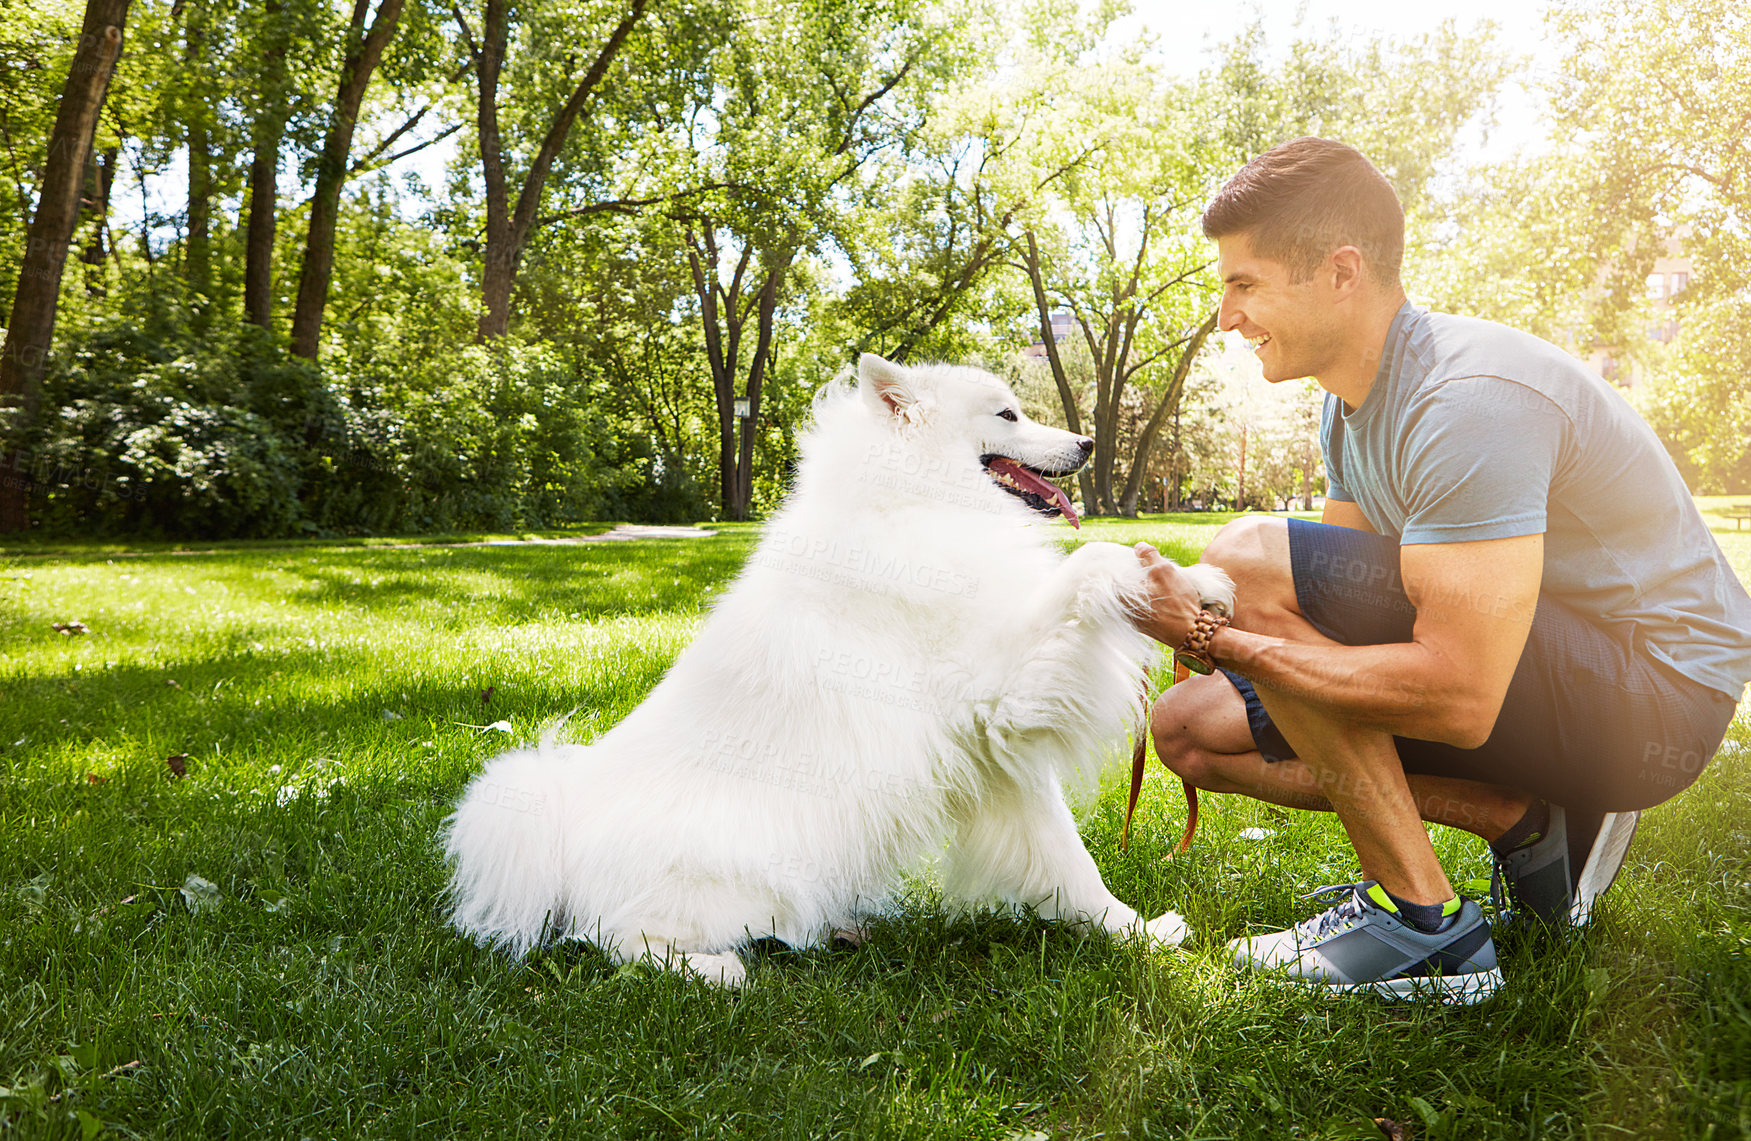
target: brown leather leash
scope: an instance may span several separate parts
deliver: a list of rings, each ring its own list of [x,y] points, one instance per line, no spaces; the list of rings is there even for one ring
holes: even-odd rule
[[[1140,696],[1142,708],[1142,720],[1136,733],[1132,759],[1132,771],[1128,801],[1121,834],[1121,851],[1128,851],[1128,835],[1131,822],[1140,794],[1147,761],[1150,736],[1150,717],[1152,702],[1147,679],[1145,678]],[[1199,802],[1196,786],[1181,778],[1187,804],[1187,818],[1184,832],[1172,855],[1181,855],[1189,849],[1198,826]],[[1174,666],[1175,685],[1187,679],[1191,672],[1176,659]]]

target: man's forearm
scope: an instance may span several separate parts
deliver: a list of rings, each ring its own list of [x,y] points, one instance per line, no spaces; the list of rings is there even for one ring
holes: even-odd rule
[[[1257,688],[1283,692],[1325,707],[1357,723],[1405,737],[1446,742],[1461,747],[1476,747],[1494,719],[1496,709],[1481,709],[1479,696],[1471,693],[1454,667],[1428,648],[1414,642],[1350,647],[1330,640],[1296,641],[1228,627],[1218,632],[1210,646],[1216,662],[1252,680]]]

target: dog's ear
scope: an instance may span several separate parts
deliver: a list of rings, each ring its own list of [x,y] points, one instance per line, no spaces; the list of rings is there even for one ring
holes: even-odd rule
[[[904,417],[907,411],[917,400],[917,395],[910,382],[907,370],[873,353],[863,353],[858,363],[859,391],[863,398],[879,411],[892,417]]]

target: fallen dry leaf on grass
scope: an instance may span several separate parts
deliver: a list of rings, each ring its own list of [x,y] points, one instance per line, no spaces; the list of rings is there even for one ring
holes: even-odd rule
[[[166,757],[165,763],[172,775],[177,778],[186,777],[188,756],[185,752]]]
[[[189,873],[179,893],[189,911],[196,915],[218,908],[222,903],[220,891],[216,884],[196,874]]]

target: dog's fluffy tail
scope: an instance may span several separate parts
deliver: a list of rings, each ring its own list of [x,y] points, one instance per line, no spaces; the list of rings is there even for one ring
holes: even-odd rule
[[[446,821],[442,842],[452,870],[450,897],[453,924],[482,944],[499,947],[519,957],[543,940],[545,933],[564,929],[565,874],[564,827],[569,757],[578,746],[558,745],[551,732],[538,746],[513,751],[493,759],[468,787],[455,812]]]

